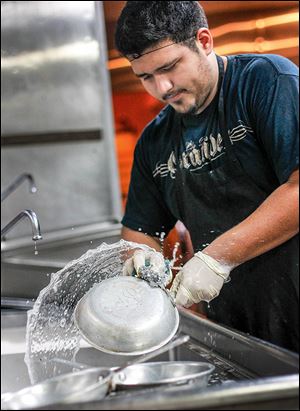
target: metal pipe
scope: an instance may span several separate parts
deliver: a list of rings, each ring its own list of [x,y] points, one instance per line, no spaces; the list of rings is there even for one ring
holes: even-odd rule
[[[28,217],[31,223],[32,229],[32,239],[35,241],[42,239],[39,221],[34,211],[30,210],[27,209],[22,211],[12,220],[1,230],[1,238],[9,231],[20,221],[24,218]]]
[[[31,193],[35,193],[37,190],[34,179],[32,175],[28,173],[24,173],[19,176],[6,188],[1,193],[1,202],[11,194],[24,180],[28,179],[30,186],[30,191]]]

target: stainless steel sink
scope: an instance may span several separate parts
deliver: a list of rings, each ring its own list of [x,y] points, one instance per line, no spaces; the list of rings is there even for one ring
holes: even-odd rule
[[[2,309],[1,314],[1,393],[10,392],[14,392],[25,387],[30,385],[30,380],[27,367],[24,361],[27,314],[25,310]],[[131,361],[134,357],[129,358],[126,356],[113,355],[102,352],[90,346],[89,344],[82,340],[81,347],[76,356],[76,361],[91,366],[97,366],[112,367],[124,365],[127,361]],[[173,351],[157,356],[154,361],[168,361]],[[71,372],[74,367],[69,365],[62,364],[58,364],[61,373]]]
[[[157,358],[155,360],[207,361],[215,365],[217,371],[211,377],[207,389],[201,390],[191,384],[187,386],[159,388],[125,393],[121,392],[108,396],[104,401],[87,404],[58,405],[47,409],[207,409],[298,409],[299,395],[299,356],[293,353],[214,323],[198,316],[183,308],[180,312],[180,331],[192,337],[187,344]],[[79,257],[89,249],[95,248],[103,242],[112,243],[120,239],[120,224],[106,224],[99,227],[80,228],[59,233],[44,235],[45,239],[38,243],[38,255],[34,255],[34,244],[22,240],[6,242],[2,246],[2,298],[18,300],[20,308],[27,309],[50,280],[50,273],[55,272],[62,268],[70,261]],[[25,346],[25,335],[27,316],[25,310],[2,309],[1,314],[1,356],[2,392],[16,391],[30,384],[27,368],[24,362]],[[86,364],[112,367],[124,364],[129,358],[102,353],[92,347],[83,342],[75,360]],[[66,366],[66,373],[71,369]]]
[[[49,283],[50,275],[64,267],[67,263],[82,256],[86,251],[97,247],[104,242],[110,244],[120,240],[120,235],[121,225],[116,223],[109,222],[83,227],[76,227],[58,232],[48,233],[43,233],[43,240],[36,243],[37,250],[38,254],[35,254],[35,247],[33,241],[26,239],[22,239],[5,241],[1,243],[1,297],[19,298],[26,299],[36,299],[40,291]]]
[[[128,410],[151,409],[299,409],[299,356],[288,351],[211,322],[202,318],[187,310],[180,309],[181,332],[190,335],[189,342],[162,356],[156,357],[155,361],[177,360],[186,361],[204,361],[214,364],[216,368],[209,381],[208,387],[200,388],[192,383],[184,385],[120,391],[111,394],[101,401],[91,403],[73,404],[64,404],[46,407],[41,409],[65,410],[94,409]],[[3,310],[1,314],[2,348],[2,361],[1,368],[2,378],[1,392],[14,392],[30,384],[27,368],[24,362],[26,313],[22,312],[8,313]],[[90,365],[111,366],[117,366],[125,363],[129,358],[102,353],[84,343],[76,356],[76,360]]]

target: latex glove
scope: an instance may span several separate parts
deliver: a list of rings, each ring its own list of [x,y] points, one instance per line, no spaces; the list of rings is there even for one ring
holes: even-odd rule
[[[124,264],[123,269],[123,275],[134,275],[134,269],[138,278],[140,271],[144,266],[150,267],[152,271],[158,274],[161,278],[165,277],[164,280],[164,284],[165,286],[172,281],[172,274],[171,270],[168,266],[163,256],[160,252],[139,250],[136,250],[131,258],[127,259]]]
[[[229,276],[231,267],[223,265],[218,262],[211,257],[201,252],[197,252],[183,267],[181,271],[177,275],[174,280],[170,290],[171,294],[175,300],[176,304],[188,307],[203,300],[209,302],[218,296],[223,285]]]

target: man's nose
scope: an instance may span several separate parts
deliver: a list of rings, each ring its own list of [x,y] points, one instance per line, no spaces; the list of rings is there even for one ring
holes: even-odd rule
[[[172,82],[167,76],[163,75],[158,75],[156,78],[156,86],[158,93],[162,96],[163,96],[168,93],[173,89],[173,84]]]

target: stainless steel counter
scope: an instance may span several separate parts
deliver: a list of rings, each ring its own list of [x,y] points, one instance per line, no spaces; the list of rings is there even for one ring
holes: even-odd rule
[[[225,410],[242,409],[248,410],[253,409],[269,409],[276,410],[283,409],[290,410],[299,409],[297,396],[298,378],[296,376],[290,377],[276,378],[265,380],[264,379],[253,382],[244,382],[232,383],[222,387],[210,387],[200,390],[191,386],[183,387],[179,389],[177,387],[159,388],[137,393],[127,393],[124,395],[117,395],[109,397],[101,402],[67,405],[43,408],[39,409],[72,410],[152,410],[162,410],[169,409],[180,410],[221,409]]]

